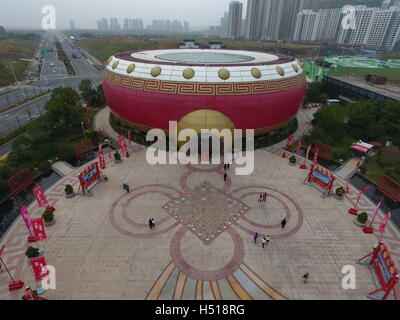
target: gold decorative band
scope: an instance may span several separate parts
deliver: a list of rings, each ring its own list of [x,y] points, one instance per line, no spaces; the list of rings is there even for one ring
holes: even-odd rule
[[[241,95],[260,94],[285,90],[301,86],[305,84],[306,80],[304,73],[289,78],[251,82],[210,83],[190,82],[179,82],[138,78],[118,74],[106,69],[104,72],[104,78],[115,85],[135,90],[142,91],[159,93],[185,95]]]

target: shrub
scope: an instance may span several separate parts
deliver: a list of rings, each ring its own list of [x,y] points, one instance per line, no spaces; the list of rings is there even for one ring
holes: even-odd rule
[[[292,155],[289,159],[289,162],[293,164],[295,164],[297,161],[296,157]]]
[[[368,214],[365,212],[363,212],[357,215],[357,221],[360,223],[365,224],[367,222],[368,218]]]
[[[338,187],[335,192],[338,197],[342,197],[345,193],[345,191],[343,187]]]
[[[66,185],[64,190],[66,194],[72,194],[74,191],[72,186],[68,184]]]
[[[114,154],[114,159],[118,161],[119,160],[121,160],[121,156],[119,152],[117,150]]]
[[[47,210],[43,213],[42,218],[43,218],[45,222],[50,222],[54,220],[54,216],[53,212],[47,211]]]
[[[29,259],[38,257],[39,255],[39,249],[37,248],[35,248],[31,246],[29,246],[26,251],[25,254]]]

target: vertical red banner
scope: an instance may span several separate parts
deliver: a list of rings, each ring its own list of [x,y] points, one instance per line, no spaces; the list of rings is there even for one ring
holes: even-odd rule
[[[43,190],[41,185],[40,184],[36,184],[33,189],[33,192],[38,203],[38,206],[41,207],[45,206],[48,202],[46,198]]]
[[[104,169],[106,168],[105,159],[103,154],[102,151],[98,151],[98,154],[100,165],[101,168]]]
[[[45,240],[47,239],[46,230],[45,232],[44,222],[43,218],[35,218],[37,219],[32,219],[32,223],[33,231],[35,237],[37,241]]]
[[[297,152],[298,154],[300,152],[302,145],[302,137],[300,136],[298,141]]]
[[[25,223],[29,233],[31,234],[32,232],[32,224],[30,215],[26,206],[23,206],[19,209]]]
[[[122,154],[123,153],[125,153],[126,157],[129,157],[129,154],[126,147],[126,144],[124,136],[119,136],[118,138],[120,145]]]
[[[131,145],[131,132],[132,131],[128,130],[128,143],[130,147]]]
[[[49,273],[46,267],[47,265],[45,260],[44,257],[36,257],[38,258],[34,258],[30,259],[31,264],[34,275],[35,281],[40,281],[44,279],[48,274]]]

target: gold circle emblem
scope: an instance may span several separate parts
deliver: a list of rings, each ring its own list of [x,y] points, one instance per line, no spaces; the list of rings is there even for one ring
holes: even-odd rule
[[[296,64],[292,64],[293,71],[294,70],[297,74],[299,71],[299,69],[297,65]]]
[[[224,69],[220,69],[218,72],[218,76],[223,80],[227,80],[230,76],[230,72],[226,69],[222,68]]]
[[[183,74],[182,72],[184,78],[186,79],[190,79],[194,77],[195,73],[195,71],[191,68],[185,68],[187,69],[183,70]]]
[[[279,66],[277,66],[276,69],[277,73],[281,76],[284,76],[285,74],[285,72],[283,68]]]
[[[132,73],[135,69],[135,64],[130,64],[127,68],[127,72],[128,74]]]
[[[118,66],[119,62],[118,60],[116,61],[112,64],[112,69],[114,69]]]
[[[153,68],[152,67],[151,74],[154,77],[156,77],[160,75],[162,70],[160,69],[162,68],[158,66]]]
[[[252,76],[257,79],[261,78],[262,74],[260,70],[257,68],[252,68],[251,71]]]

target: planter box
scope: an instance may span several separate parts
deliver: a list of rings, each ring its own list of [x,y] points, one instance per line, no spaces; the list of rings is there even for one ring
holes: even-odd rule
[[[336,194],[334,194],[335,199],[339,200],[343,200],[344,196],[339,196]]]
[[[56,222],[54,218],[51,222],[48,222],[44,221],[44,225],[46,226],[50,226],[54,224],[56,224],[54,223]]]
[[[356,225],[360,227],[366,227],[367,225],[367,223],[363,223],[365,224],[359,222],[357,219],[355,219],[353,220]]]
[[[75,193],[74,192],[70,194],[65,193],[65,198],[71,198],[75,196]]]

